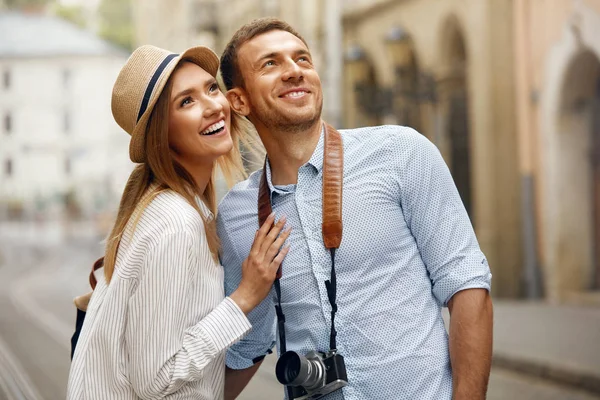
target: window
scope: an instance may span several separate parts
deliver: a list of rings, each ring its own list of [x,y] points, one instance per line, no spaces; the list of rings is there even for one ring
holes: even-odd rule
[[[68,176],[71,174],[71,161],[68,157],[67,159],[66,157],[64,165],[65,174]]]
[[[11,159],[7,159],[5,162],[5,173],[8,177],[12,176],[13,170],[13,166],[12,161]]]
[[[70,114],[69,111],[65,111],[63,117],[63,128],[64,132],[69,133],[71,128]]]
[[[3,85],[4,89],[9,89],[11,85],[11,78],[10,71],[6,70],[3,73]]]
[[[63,88],[68,88],[71,80],[71,72],[70,70],[65,68],[64,70],[63,68],[62,74]]]
[[[6,133],[10,133],[12,129],[12,119],[10,114],[8,113],[7,113],[4,118],[4,129]]]

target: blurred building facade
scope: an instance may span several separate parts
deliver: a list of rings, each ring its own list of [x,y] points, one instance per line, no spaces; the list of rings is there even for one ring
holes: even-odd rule
[[[212,0],[174,0],[170,1],[152,0],[132,0],[132,13],[135,29],[135,38],[138,45],[149,44],[175,51],[180,52],[189,47],[200,44],[214,48],[217,38],[217,31],[216,27],[219,23],[217,16],[217,3]]]
[[[494,277],[494,294],[505,297],[515,297],[520,295],[522,254],[519,195],[519,178],[515,116],[514,70],[512,34],[512,1],[450,0],[421,0],[417,1],[357,1],[345,10],[343,22],[345,47],[344,119],[347,126],[382,124],[397,124],[413,126],[437,145],[450,168],[483,250],[488,258]]]
[[[600,288],[600,62],[600,0],[338,0],[293,2],[282,0],[181,0],[182,9],[158,0],[138,1],[135,9],[138,44],[151,43],[178,50],[197,44],[207,44],[220,53],[237,27],[257,17],[272,15],[288,20],[308,41],[325,88],[325,118],[341,127],[391,123],[412,126],[432,140],[446,159],[494,274],[494,295],[504,297],[544,297],[553,301],[581,299]]]
[[[111,87],[128,54],[87,32],[60,19],[37,13],[4,12],[0,14],[0,165],[0,218],[14,217],[53,216],[68,211],[78,215],[89,216],[107,209],[114,209],[131,167],[127,154],[128,138],[113,120],[110,108]]]
[[[542,287],[548,297],[557,300],[589,300],[597,304],[600,287],[600,0],[523,1],[515,1],[516,78],[520,169],[524,182],[530,182],[531,189],[523,190],[522,196],[531,197],[536,206],[531,219],[535,222],[535,243],[537,262],[541,267]]]
[[[470,0],[382,1],[354,1],[344,14],[344,36],[346,51],[344,94],[345,122],[347,126],[387,123],[405,124],[417,128],[438,146],[449,166],[493,271],[495,294],[504,297],[542,297],[559,302],[572,300],[599,303],[600,269],[600,0]]]

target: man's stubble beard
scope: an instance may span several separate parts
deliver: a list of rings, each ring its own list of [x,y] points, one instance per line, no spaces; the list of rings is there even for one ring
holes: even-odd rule
[[[323,102],[321,97],[313,115],[309,117],[303,118],[292,119],[277,113],[277,111],[270,109],[262,109],[258,110],[257,117],[265,127],[271,131],[289,133],[294,133],[303,132],[311,128],[316,124],[320,122],[322,113]]]

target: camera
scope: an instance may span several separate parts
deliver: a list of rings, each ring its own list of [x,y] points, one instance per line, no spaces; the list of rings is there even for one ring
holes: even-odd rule
[[[292,387],[292,399],[318,399],[347,385],[348,381],[345,365],[343,357],[331,350],[326,353],[311,351],[304,356],[292,351],[288,351],[281,356],[278,361],[276,367],[276,377],[281,384]]]

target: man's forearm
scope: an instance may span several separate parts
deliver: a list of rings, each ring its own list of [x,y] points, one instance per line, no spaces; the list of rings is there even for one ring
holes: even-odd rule
[[[243,390],[257,371],[262,362],[261,360],[252,366],[246,369],[236,370],[226,367],[225,379],[224,400],[232,400],[236,398]]]
[[[450,331],[449,336],[450,354],[453,378],[453,400],[471,399],[485,399],[491,366],[493,326],[493,310],[491,298],[487,290],[483,289],[468,289],[455,294],[448,304],[450,315]]]

